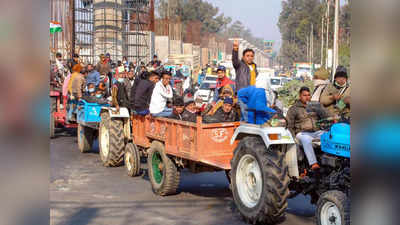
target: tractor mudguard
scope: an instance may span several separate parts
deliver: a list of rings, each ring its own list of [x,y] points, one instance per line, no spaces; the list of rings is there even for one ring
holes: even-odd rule
[[[295,142],[289,130],[288,130],[283,127],[260,127],[259,125],[247,124],[241,124],[235,131],[231,139],[230,145],[231,144],[232,145],[239,135],[255,135],[260,136],[263,140],[266,147],[267,149],[271,145],[294,144],[295,144]],[[273,138],[271,140],[270,135],[276,137],[277,134],[278,138],[277,139]]]

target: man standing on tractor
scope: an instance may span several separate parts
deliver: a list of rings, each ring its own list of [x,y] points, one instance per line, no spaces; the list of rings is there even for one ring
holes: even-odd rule
[[[324,132],[323,130],[319,130],[316,124],[317,121],[323,119],[328,114],[320,107],[321,112],[316,112],[309,107],[309,103],[311,99],[310,90],[308,87],[302,87],[299,92],[299,99],[289,109],[286,116],[288,123],[288,128],[294,137],[299,140],[303,148],[309,164],[312,170],[316,170],[320,168],[319,164],[318,164],[312,144],[313,139],[319,139]]]
[[[67,124],[69,120],[70,121],[75,121],[75,119],[73,116],[76,110],[76,106],[78,102],[83,95],[83,93],[85,89],[85,79],[83,75],[81,74],[82,68],[81,64],[76,64],[72,69],[73,72],[68,82],[69,106],[69,108],[67,116]]]
[[[232,63],[236,73],[235,85],[236,87],[236,92],[240,92],[240,89],[245,88],[249,86],[256,86],[256,78],[258,74],[257,67],[255,63],[253,62],[255,53],[253,49],[244,49],[243,54],[242,60],[239,61],[238,54],[239,47],[239,43],[236,39],[233,44],[232,59]],[[241,110],[241,115],[245,118],[247,117],[246,104],[239,100],[238,102],[240,106]]]
[[[255,63],[253,62],[255,53],[254,50],[250,49],[246,49],[243,51],[243,55],[242,60],[239,61],[238,55],[239,45],[238,41],[234,41],[233,46],[232,56],[232,60],[233,66],[236,72],[236,78],[235,82],[237,91],[250,85],[254,86],[256,83],[256,78],[258,74],[257,67]]]
[[[331,114],[338,116],[343,113],[345,117],[350,118],[350,85],[348,81],[347,69],[342,66],[338,66],[334,78],[334,83],[327,86],[322,92],[320,99],[321,104],[328,109]]]

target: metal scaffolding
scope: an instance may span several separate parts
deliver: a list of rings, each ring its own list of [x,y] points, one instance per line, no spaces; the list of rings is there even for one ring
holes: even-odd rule
[[[150,59],[150,42],[151,32],[149,28],[150,19],[149,14],[150,9],[149,0],[74,0],[74,18],[75,28],[74,30],[75,50],[78,51],[82,59],[86,62],[96,63],[99,60],[98,55],[109,53],[113,61],[122,60],[122,56],[126,56],[129,61],[146,62]]]

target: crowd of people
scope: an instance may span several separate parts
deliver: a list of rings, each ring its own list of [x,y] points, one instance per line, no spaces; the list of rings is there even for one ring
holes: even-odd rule
[[[194,99],[194,91],[189,87],[182,93],[177,93],[173,88],[171,72],[165,69],[148,71],[144,63],[138,65],[134,62],[130,64],[124,56],[122,61],[118,61],[115,67],[115,73],[111,73],[112,61],[109,54],[100,55],[100,60],[96,66],[90,64],[82,65],[77,54],[64,65],[61,61],[61,54],[57,54],[55,66],[58,70],[70,69],[70,74],[62,79],[63,83],[63,94],[68,96],[68,120],[73,121],[77,103],[80,99],[101,104],[110,104],[118,112],[121,107],[128,108],[131,114],[149,117],[162,117],[191,122],[197,122],[199,116],[204,123],[211,123],[241,121],[257,124],[263,124],[275,117],[284,117],[281,107],[277,103],[276,94],[270,94],[271,90],[256,84],[256,79],[258,75],[257,66],[254,62],[254,51],[250,49],[244,49],[242,59],[239,59],[238,48],[238,42],[233,42],[232,63],[236,73],[235,82],[226,76],[226,67],[218,66],[217,72],[218,76],[213,99],[211,103],[203,102],[200,98]],[[329,81],[329,73],[324,68],[316,71],[314,77],[314,93],[308,87],[302,87],[299,91],[299,98],[289,109],[286,115],[289,130],[303,147],[311,169],[315,170],[319,168],[311,141],[318,138],[325,132],[315,125],[318,120],[330,117],[334,118],[344,114],[346,118],[350,118],[350,88],[346,68],[338,67],[335,74],[333,83]],[[163,67],[155,55],[152,60],[147,66],[155,68]]]

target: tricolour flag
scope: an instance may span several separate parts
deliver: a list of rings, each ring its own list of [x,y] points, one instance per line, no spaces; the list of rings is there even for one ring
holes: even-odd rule
[[[62,32],[62,28],[60,23],[59,22],[51,21],[50,24],[50,33],[54,34],[54,33],[58,32]]]

